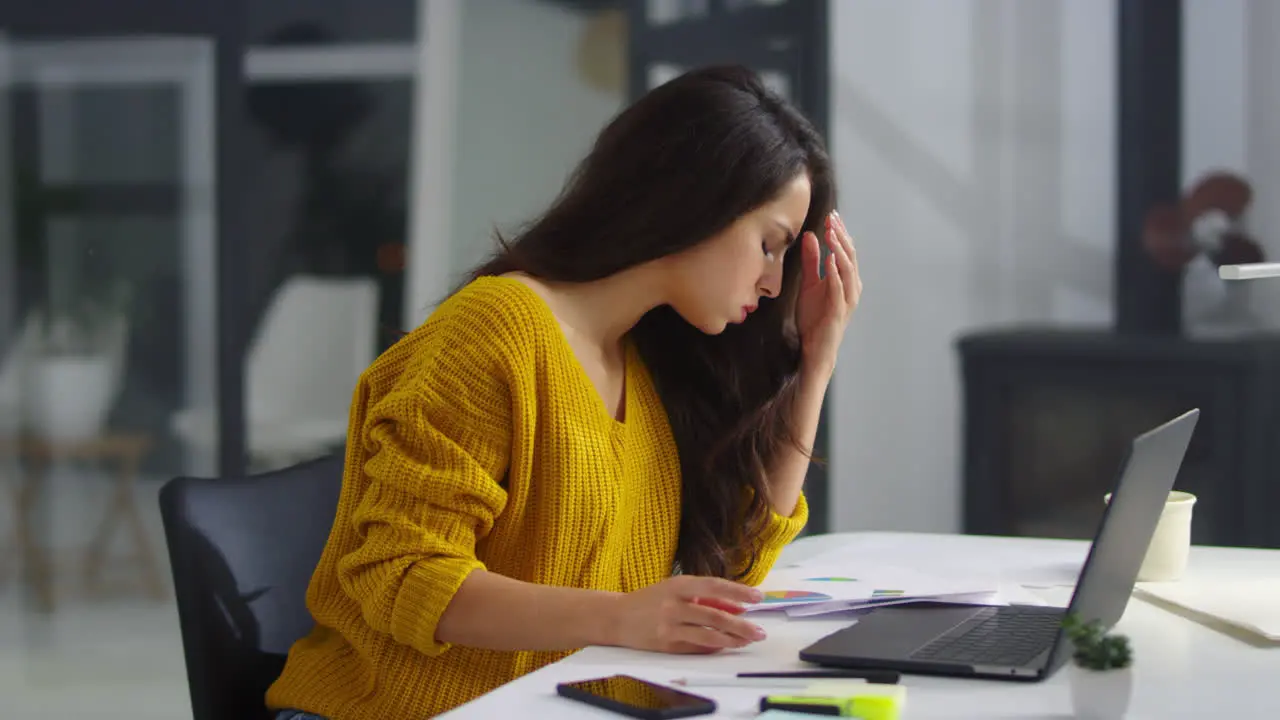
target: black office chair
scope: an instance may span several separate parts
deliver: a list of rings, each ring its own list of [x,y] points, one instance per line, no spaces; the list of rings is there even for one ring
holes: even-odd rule
[[[160,492],[160,505],[173,575],[194,720],[238,720],[270,717],[264,705],[265,690],[280,675],[290,645],[310,631],[313,621],[305,605],[305,593],[332,526],[342,482],[343,460],[340,454],[245,478],[223,479],[174,478]]]

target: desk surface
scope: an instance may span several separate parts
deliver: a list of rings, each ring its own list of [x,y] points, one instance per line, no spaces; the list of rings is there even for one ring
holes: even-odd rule
[[[1116,630],[1130,635],[1135,655],[1133,699],[1129,718],[1280,717],[1280,692],[1275,691],[1280,672],[1280,647],[1255,646],[1134,598]],[[683,676],[811,667],[797,660],[800,648],[850,623],[850,619],[812,618],[788,620],[778,612],[758,615],[769,639],[742,650],[711,656],[678,656],[595,646],[521,678],[446,715],[450,718],[615,718],[623,717],[556,696],[555,683],[625,673],[664,684]],[[802,538],[787,549],[778,567],[837,548],[881,565],[896,564],[927,572],[934,567],[999,575],[1003,580],[1040,587],[1035,592],[1054,605],[1066,606],[1076,572],[1087,551],[1087,543],[1075,541],[899,533],[851,533]],[[905,718],[1070,718],[1072,712],[1065,670],[1046,681],[1034,684],[903,675],[908,695]],[[1193,577],[1280,577],[1280,551],[1194,546],[1187,575]],[[768,689],[699,688],[694,691],[718,700],[721,717],[754,717],[759,697]]]

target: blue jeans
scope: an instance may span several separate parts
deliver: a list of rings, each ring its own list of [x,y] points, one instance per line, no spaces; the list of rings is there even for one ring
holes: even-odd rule
[[[282,710],[275,716],[275,720],[328,720],[319,715],[293,710]]]

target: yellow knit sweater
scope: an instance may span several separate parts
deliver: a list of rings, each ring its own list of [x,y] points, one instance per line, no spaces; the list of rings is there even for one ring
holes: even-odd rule
[[[438,619],[469,572],[482,568],[527,582],[626,592],[661,581],[671,575],[681,513],[680,468],[667,416],[637,352],[628,350],[624,422],[610,416],[547,306],[529,287],[514,279],[493,277],[475,280],[441,305],[427,322],[387,351],[363,374],[353,397],[343,487],[333,528],[306,595],[316,627],[292,647],[285,670],[266,695],[270,709],[293,708],[340,720],[422,718],[441,713],[568,654],[561,652],[501,652],[442,644],[434,638]],[[792,517],[773,516],[748,583],[758,583],[773,565],[779,550],[802,530],[808,511],[803,498]]]

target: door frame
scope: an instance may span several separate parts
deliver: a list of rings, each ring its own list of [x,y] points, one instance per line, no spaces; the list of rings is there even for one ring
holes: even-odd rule
[[[218,0],[214,2],[189,2],[178,0],[45,0],[0,0],[0,29],[11,43],[47,40],[140,39],[149,36],[199,38],[211,43],[211,105],[203,115],[213,122],[211,162],[212,185],[215,345],[213,352],[218,424],[217,474],[224,476],[242,475],[245,471],[244,360],[249,324],[239,292],[240,278],[248,260],[247,235],[247,159],[248,119],[245,106],[244,58],[247,17],[245,0]]]
[[[214,205],[213,51],[211,41],[202,39],[125,37],[59,40],[8,41],[12,85],[32,84],[41,89],[63,86],[172,86],[179,92],[179,123],[182,149],[179,205],[184,331],[183,408],[211,415],[217,408],[217,368],[214,362],[217,346],[216,279],[211,271],[216,261]],[[206,475],[216,473],[215,457],[206,457],[189,446],[185,449],[185,473]],[[39,103],[43,115],[50,97],[41,93]],[[50,169],[47,157],[41,154],[42,174]]]
[[[461,60],[462,0],[418,0],[418,72],[414,79],[413,124],[408,201],[409,215],[406,245],[403,320],[406,330],[420,324],[449,291],[452,277],[453,194],[458,86]]]

